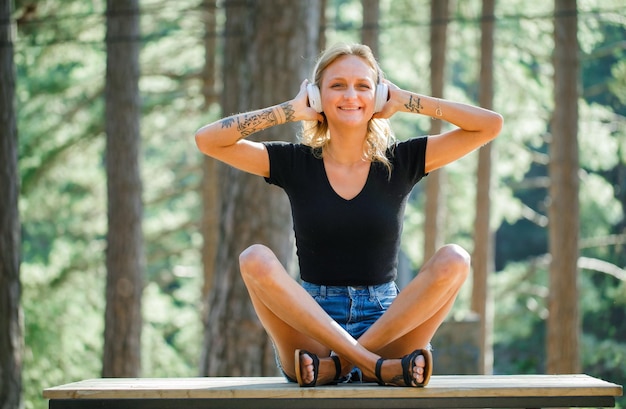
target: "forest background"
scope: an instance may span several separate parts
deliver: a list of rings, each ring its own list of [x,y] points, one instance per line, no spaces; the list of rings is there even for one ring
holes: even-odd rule
[[[21,302],[25,344],[22,367],[25,408],[45,408],[40,391],[50,386],[102,375],[106,304],[107,194],[104,118],[106,2],[97,0],[14,1],[16,90],[21,244]],[[192,138],[196,128],[223,115],[220,108],[221,74],[237,67],[218,68],[227,50],[222,43],[225,21],[222,2],[142,0],[140,11],[141,172],[144,246],[140,376],[150,377],[194,376],[212,372],[205,367],[210,285],[202,262],[203,161]],[[545,373],[549,288],[548,209],[549,205],[550,121],[555,108],[553,94],[554,4],[541,0],[497,2],[495,17],[494,108],[506,118],[502,134],[493,144],[492,182],[490,223],[494,232],[493,272],[489,282],[493,300],[493,373]],[[626,17],[620,0],[578,0],[579,87],[578,134],[580,161],[579,257],[580,367],[583,372],[624,385],[626,378]],[[380,0],[377,20],[380,62],[389,79],[404,88],[430,94],[430,31],[435,22],[431,17],[429,0]],[[444,97],[476,104],[479,89],[481,1],[467,0],[449,3]],[[477,155],[471,155],[446,168],[444,240],[472,249]],[[327,0],[321,34],[326,43],[361,40],[364,16],[361,0]],[[417,186],[408,206],[402,249],[414,272],[422,262],[425,223],[423,187]],[[431,119],[404,115],[391,120],[399,138],[429,134]],[[214,38],[215,95],[206,94],[207,42]],[[467,285],[451,316],[459,320],[471,313],[471,285]],[[213,14],[215,34],[206,31],[207,14]],[[265,27],[254,27],[261,36]]]

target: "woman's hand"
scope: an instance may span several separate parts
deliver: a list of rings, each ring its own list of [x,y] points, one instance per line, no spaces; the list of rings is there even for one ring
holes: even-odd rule
[[[324,122],[325,118],[321,113],[319,113],[310,107],[308,100],[307,86],[309,81],[305,79],[301,84],[298,94],[290,101],[286,103],[291,104],[291,106],[294,111],[293,118],[294,121],[298,121],[302,120],[307,121],[313,121]]]
[[[373,118],[387,119],[391,117],[400,110],[399,107],[403,103],[399,101],[402,97],[403,90],[388,80],[384,79],[382,81],[388,86],[389,94],[386,102],[381,111],[374,114]]]

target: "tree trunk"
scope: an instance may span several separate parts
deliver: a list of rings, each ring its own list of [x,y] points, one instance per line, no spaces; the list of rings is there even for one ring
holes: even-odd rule
[[[480,328],[481,356],[479,363],[479,372],[483,374],[491,374],[493,370],[493,342],[492,338],[493,324],[493,302],[489,288],[489,275],[494,268],[493,243],[493,233],[490,224],[492,144],[487,144],[479,150],[477,173],[476,214],[474,225],[474,250],[472,255],[473,281],[471,308],[480,316],[481,322]],[[493,104],[493,61],[494,39],[494,22],[495,0],[482,0],[480,91],[479,103],[482,107],[491,109]]]
[[[210,301],[209,324],[205,332],[201,372],[208,376],[225,375],[265,376],[277,374],[272,347],[253,309],[239,273],[238,256],[247,247],[254,243],[262,243],[273,249],[283,264],[290,270],[294,252],[290,207],[286,196],[282,190],[266,184],[262,178],[238,171],[226,165],[219,165],[220,189],[220,240]],[[310,69],[317,51],[319,28],[320,6],[314,1],[275,0],[262,2],[234,0],[225,2],[226,15],[224,69],[224,91],[222,95],[222,106],[225,114],[234,113],[269,106],[293,98],[303,78],[310,76]],[[256,140],[295,140],[297,128],[283,125],[252,136]]]
[[[218,36],[217,21],[217,11],[218,9],[217,0],[204,0],[202,4],[203,10],[203,20],[205,31],[204,39],[205,61],[202,74],[203,84],[203,92],[204,104],[203,108],[208,109],[212,103],[219,103],[219,95],[217,85],[218,76],[216,75],[217,65],[216,59],[217,51],[217,40]]]
[[[426,180],[425,218],[424,225],[424,263],[428,260],[443,243],[444,235],[445,213],[442,204],[444,200],[445,173],[443,168],[430,173]],[[446,35],[449,13],[448,0],[431,0],[431,35],[430,39],[431,55],[430,69],[431,73],[431,93],[433,97],[443,98],[445,63],[446,41]],[[432,135],[441,133],[442,129],[441,120],[432,120],[430,134]]]
[[[142,322],[141,313],[142,276],[144,271],[142,224],[142,190],[139,166],[140,140],[140,129],[139,125],[140,107],[138,83],[139,77],[139,9],[138,0],[108,0],[107,5],[107,33],[106,37],[107,53],[105,108],[107,191],[108,197],[108,224],[106,262],[107,272],[104,351],[103,358],[103,377],[137,377],[140,372],[140,342]]]
[[[551,256],[550,277],[549,315],[547,333],[547,373],[578,373],[580,369],[579,346],[579,335],[580,327],[578,305],[579,294],[577,261],[578,257],[579,222],[579,181],[578,177],[579,165],[579,157],[577,136],[578,126],[578,76],[577,7],[575,0],[556,0],[554,16],[554,95],[555,109],[551,124],[552,140],[550,144],[550,159],[549,170],[550,178],[549,235],[549,244]]]
[[[11,16],[11,2],[4,1],[0,6],[0,46],[0,222],[0,409],[16,409],[22,406],[22,377],[23,335],[20,305],[21,290],[20,275],[20,226],[18,209],[19,181],[17,162],[18,153],[17,140],[17,126],[15,102],[15,68],[13,58],[13,46]]]
[[[218,163],[215,159],[205,156],[202,163],[203,175],[201,187],[202,206],[202,215],[201,232],[203,237],[202,254],[203,273],[204,278],[202,291],[204,328],[208,325],[205,319],[208,315],[209,308],[208,299],[213,281],[218,242],[219,219],[219,189],[217,173]],[[217,43],[217,0],[206,0],[203,4],[205,8],[204,18],[205,34],[205,64],[203,72],[203,86],[204,108],[208,109],[213,103],[219,102],[216,84],[216,76],[217,65],[216,61]]]
[[[318,28],[317,53],[319,54],[321,51],[326,49],[326,35],[325,33],[327,21],[326,16],[327,0],[318,0],[319,6],[319,19]]]
[[[379,57],[379,32],[380,0],[362,0],[363,16],[363,25],[361,33],[362,43],[368,45],[371,49],[375,57]]]

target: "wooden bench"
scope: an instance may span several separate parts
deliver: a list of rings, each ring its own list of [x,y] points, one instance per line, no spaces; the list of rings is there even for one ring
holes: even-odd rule
[[[623,395],[621,386],[585,375],[514,375],[492,376],[469,375],[449,376],[432,376],[429,386],[422,388],[381,387],[375,384],[344,384],[311,388],[301,388],[278,377],[153,378],[121,379],[114,378],[86,380],[45,389],[43,395],[49,402],[50,409],[105,408],[127,409],[204,408],[324,408],[360,408],[531,408],[554,407],[615,407],[615,397]]]

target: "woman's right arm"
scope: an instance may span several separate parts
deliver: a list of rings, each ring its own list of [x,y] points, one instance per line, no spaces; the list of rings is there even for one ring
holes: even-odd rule
[[[297,96],[292,100],[270,107],[250,112],[233,115],[199,128],[195,135],[196,144],[201,152],[243,171],[265,177],[269,177],[269,158],[265,146],[261,143],[245,139],[250,135],[276,125],[303,120],[318,120],[320,115],[307,105],[306,81],[304,81]]]

